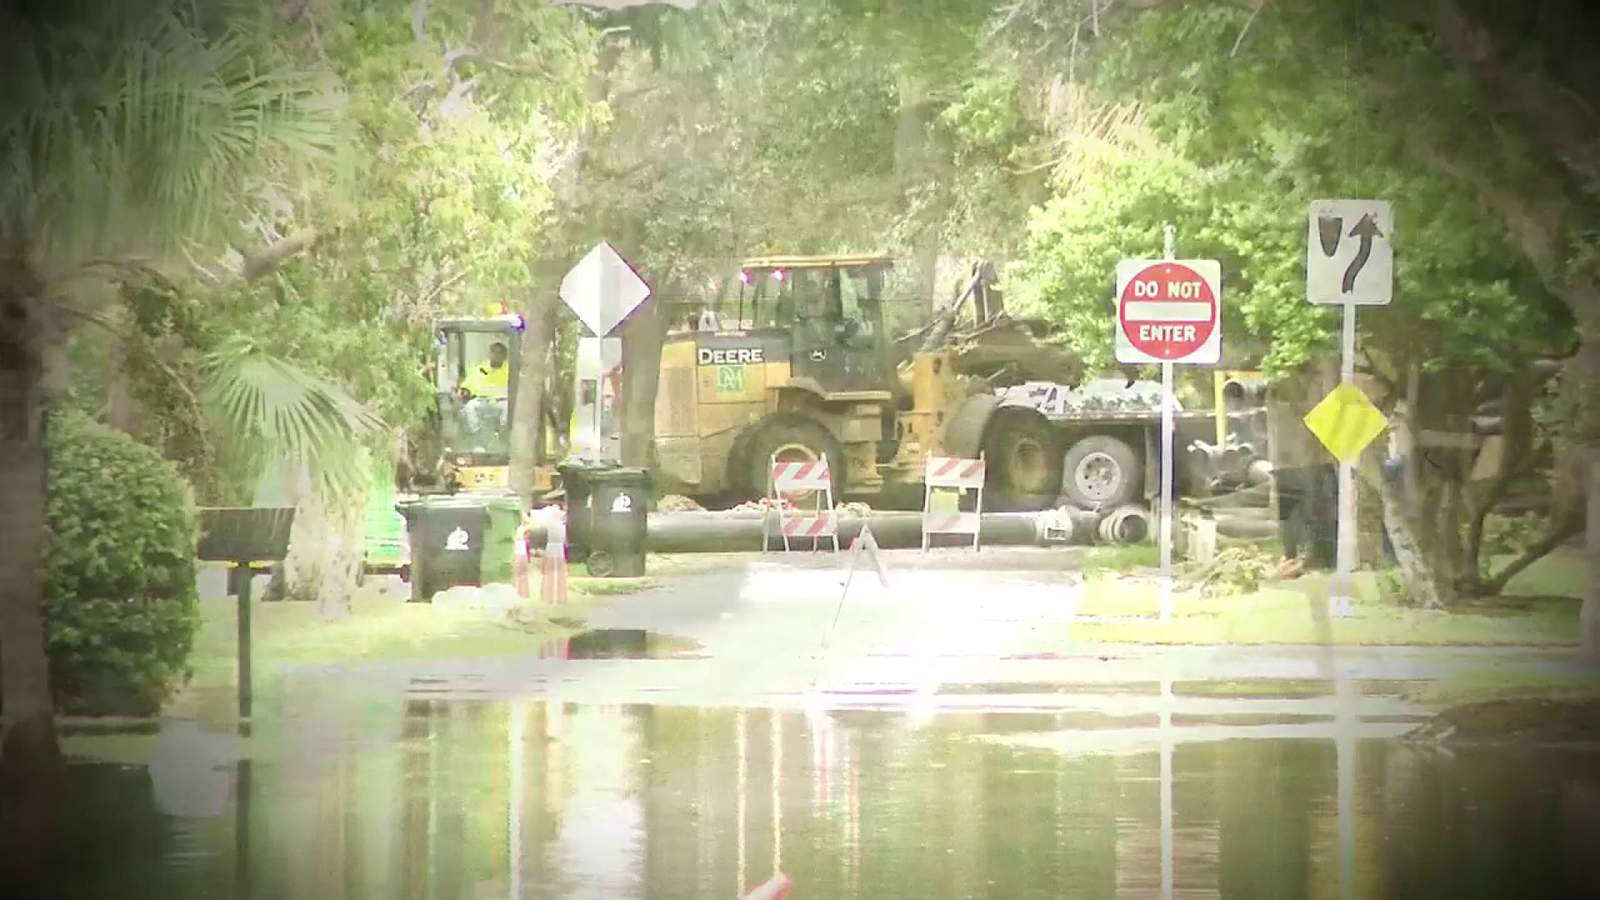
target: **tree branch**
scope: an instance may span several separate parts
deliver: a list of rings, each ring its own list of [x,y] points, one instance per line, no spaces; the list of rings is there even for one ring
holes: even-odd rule
[[[246,255],[241,270],[241,277],[248,282],[255,281],[275,271],[289,258],[310,249],[323,237],[323,233],[314,228],[308,227],[297,230],[286,237]]]
[[[1488,595],[1496,595],[1503,591],[1511,579],[1581,531],[1582,516],[1576,513],[1566,517],[1564,521],[1554,524],[1547,535],[1483,585],[1483,594]]]
[[[1253,9],[1238,35],[1230,51],[1229,56],[1230,59],[1236,57],[1239,50],[1245,37],[1253,23],[1266,4],[1267,0],[1258,0],[1254,9]]]
[[[197,397],[182,377],[155,353],[149,353],[149,359],[183,394],[193,416],[204,454],[209,459],[213,452],[206,430],[203,409]],[[57,299],[53,305],[68,315],[101,328],[126,344],[133,344],[135,339],[99,312],[84,309]]]
[[[422,44],[426,42],[426,23],[429,10],[429,0],[414,0],[412,7],[411,28],[414,39],[417,43]]]

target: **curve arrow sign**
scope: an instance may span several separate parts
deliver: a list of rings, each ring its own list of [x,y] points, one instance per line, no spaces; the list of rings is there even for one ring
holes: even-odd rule
[[[1359,238],[1360,242],[1357,253],[1344,273],[1341,284],[1342,293],[1352,293],[1356,278],[1371,256],[1373,242],[1375,237],[1382,237],[1383,234],[1370,214],[1364,214],[1347,235]]]

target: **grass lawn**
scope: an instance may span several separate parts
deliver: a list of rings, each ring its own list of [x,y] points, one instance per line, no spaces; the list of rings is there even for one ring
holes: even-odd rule
[[[1448,705],[1495,700],[1535,697],[1543,698],[1562,697],[1600,697],[1600,678],[1591,675],[1485,671],[1468,673],[1420,685],[1407,694],[1409,700],[1432,705]]]
[[[1566,554],[1551,555],[1513,580],[1507,596],[1470,602],[1451,612],[1427,611],[1401,605],[1373,571],[1357,573],[1355,616],[1328,621],[1322,616],[1332,579],[1325,572],[1262,585],[1260,589],[1243,594],[1204,597],[1189,591],[1174,594],[1172,621],[1159,623],[1159,586],[1154,576],[1155,552],[1151,547],[1091,548],[1084,564],[1084,581],[1075,612],[1084,619],[1071,625],[1072,641],[1177,644],[1321,643],[1383,645],[1572,645],[1575,641],[1583,562]]]
[[[519,606],[515,622],[493,612],[462,609],[450,606],[405,602],[409,588],[395,579],[374,579],[353,596],[350,616],[326,621],[315,604],[298,602],[252,604],[253,665],[257,682],[269,682],[285,664],[486,657],[534,652],[548,640],[582,629],[585,609],[596,598],[645,590],[655,585],[653,578],[592,578],[579,566],[574,566],[569,581],[569,603],[558,607],[529,603]],[[234,685],[236,661],[236,600],[231,597],[212,596],[201,599],[202,623],[191,659],[195,674],[193,686]]]

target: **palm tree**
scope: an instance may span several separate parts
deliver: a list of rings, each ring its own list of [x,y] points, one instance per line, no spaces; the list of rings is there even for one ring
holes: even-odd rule
[[[94,318],[108,283],[134,265],[160,266],[194,247],[215,248],[232,239],[253,190],[272,182],[302,187],[338,153],[343,119],[336,83],[328,71],[298,61],[281,25],[274,33],[265,8],[141,0],[61,0],[30,5],[26,18],[9,5],[0,11],[0,497],[0,674],[5,722],[0,751],[5,769],[23,772],[57,757],[44,652],[41,602],[45,469],[41,435],[47,379],[68,326]]]
[[[230,439],[248,451],[259,479],[286,478],[291,502],[298,508],[287,560],[288,578],[299,594],[313,596],[322,603],[325,615],[340,612],[362,562],[359,493],[367,487],[368,469],[363,445],[386,430],[382,420],[337,385],[263,351],[251,338],[238,335],[204,360],[205,403]]]

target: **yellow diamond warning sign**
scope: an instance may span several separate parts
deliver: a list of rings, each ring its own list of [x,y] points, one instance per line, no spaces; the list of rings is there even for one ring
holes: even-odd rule
[[[1340,462],[1355,464],[1361,453],[1387,426],[1387,420],[1358,387],[1348,384],[1341,384],[1332,391],[1305,416],[1304,422],[1311,431]]]

